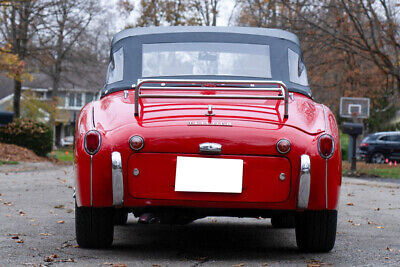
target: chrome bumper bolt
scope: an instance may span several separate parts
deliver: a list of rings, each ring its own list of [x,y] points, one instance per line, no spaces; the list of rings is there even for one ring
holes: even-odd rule
[[[133,175],[136,176],[140,175],[139,174],[139,171],[136,167],[133,171]]]
[[[279,177],[281,181],[284,181],[286,179],[286,175],[283,173],[281,173]]]

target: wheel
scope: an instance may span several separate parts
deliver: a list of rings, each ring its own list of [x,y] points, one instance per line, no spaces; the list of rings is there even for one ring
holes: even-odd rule
[[[327,211],[307,211],[297,214],[295,220],[295,225],[296,239],[297,245],[299,249],[308,252],[328,252],[334,247],[336,235],[337,219],[337,211],[333,210]]]
[[[274,228],[294,228],[295,226],[295,220],[294,216],[286,215],[283,215],[279,216],[273,216],[271,219],[271,223]]]
[[[114,214],[114,225],[122,225],[126,224],[126,223],[128,219],[128,212],[126,210],[122,209],[115,209]]]
[[[383,164],[385,161],[385,156],[381,153],[377,152],[379,153],[374,153],[371,158],[371,162],[377,164]]]
[[[114,213],[114,208],[101,208],[83,207],[79,207],[75,206],[75,221],[76,239],[79,246],[85,248],[105,248],[111,246],[113,241],[114,227],[113,223]]]

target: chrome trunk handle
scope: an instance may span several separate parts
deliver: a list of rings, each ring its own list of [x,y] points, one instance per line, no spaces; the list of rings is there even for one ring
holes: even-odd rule
[[[208,143],[203,143],[199,144],[199,149],[200,153],[207,154],[221,154],[221,151],[222,145],[217,143],[212,143],[206,142]]]

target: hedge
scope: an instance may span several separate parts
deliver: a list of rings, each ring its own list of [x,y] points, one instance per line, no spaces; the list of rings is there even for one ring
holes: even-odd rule
[[[41,156],[45,156],[52,151],[53,137],[53,133],[50,127],[43,123],[37,122],[27,119],[16,119],[11,123],[5,126],[0,127],[0,142],[21,146],[33,150],[37,155]]]

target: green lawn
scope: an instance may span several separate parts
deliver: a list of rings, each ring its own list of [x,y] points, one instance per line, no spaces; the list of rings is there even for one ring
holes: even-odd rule
[[[387,178],[391,178],[400,179],[400,164],[396,165],[392,164],[393,165],[385,164],[367,164],[364,162],[357,162],[357,170],[356,174],[351,174],[350,169],[350,163],[344,160],[342,165],[343,171],[343,175],[346,176],[363,176]]]
[[[15,165],[20,163],[16,161],[4,161],[0,160],[0,165]]]
[[[73,160],[73,153],[72,149],[60,149],[53,151],[52,154],[54,157],[61,161],[68,162],[72,162]]]

